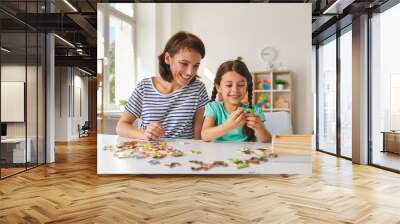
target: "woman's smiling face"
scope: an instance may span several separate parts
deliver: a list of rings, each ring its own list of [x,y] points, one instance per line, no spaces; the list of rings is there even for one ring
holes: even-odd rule
[[[223,74],[220,84],[216,86],[218,91],[221,95],[225,103],[229,103],[233,105],[240,105],[240,104],[242,100],[246,95],[247,91],[247,82],[245,77],[234,71],[230,71]]]
[[[189,49],[182,49],[172,57],[167,53],[165,57],[165,63],[169,65],[173,79],[178,85],[183,86],[189,84],[192,79],[197,75],[198,67],[199,69],[201,59],[201,55],[197,52]]]

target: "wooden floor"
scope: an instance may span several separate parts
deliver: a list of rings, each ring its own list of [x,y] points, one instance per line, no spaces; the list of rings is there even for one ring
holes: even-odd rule
[[[313,176],[294,175],[289,177],[275,176],[252,176],[244,175],[236,176],[136,176],[132,175],[100,176],[96,175],[96,139],[91,137],[67,144],[57,144],[56,163],[37,168],[0,181],[0,223],[173,223],[382,223],[400,223],[400,175],[368,166],[352,165],[351,162],[318,152],[314,153]]]
[[[386,167],[388,167],[396,170],[400,170],[400,154],[396,154],[391,152],[383,152],[376,150],[378,151],[374,151],[373,158],[373,163],[379,165]]]
[[[31,169],[37,167],[37,164],[29,164],[28,162],[27,167],[25,167],[25,164],[18,164],[18,167],[13,167],[1,168],[1,178],[5,178],[9,176],[14,175],[21,172],[28,170],[26,169]]]
[[[26,168],[24,167],[22,168],[1,168],[1,176],[2,178],[18,173],[26,170]]]

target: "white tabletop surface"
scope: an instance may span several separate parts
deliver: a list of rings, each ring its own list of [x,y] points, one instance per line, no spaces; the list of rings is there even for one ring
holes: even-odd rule
[[[6,137],[8,138],[3,138],[1,139],[1,143],[18,143],[25,142],[25,138],[16,138]],[[30,141],[30,138],[27,138],[28,141]]]
[[[268,162],[262,162],[259,164],[250,164],[248,168],[238,169],[235,164],[228,161],[228,158],[236,158],[242,160],[248,159],[252,156],[245,155],[238,150],[245,145],[249,146],[253,150],[260,147],[270,147],[271,144],[242,142],[240,143],[210,143],[199,140],[165,140],[168,144],[183,152],[185,156],[179,157],[172,157],[168,156],[159,160],[161,164],[151,165],[148,161],[153,159],[151,157],[142,159],[132,158],[121,158],[115,157],[112,151],[104,150],[104,146],[115,145],[122,142],[133,140],[120,137],[116,135],[105,135],[99,134],[97,137],[97,173],[100,174],[311,174],[312,170],[311,154],[298,154],[284,153],[277,152],[278,158],[268,158]],[[230,165],[227,167],[217,167],[207,170],[192,171],[189,162],[191,160],[196,160],[211,163],[218,160],[222,160]],[[171,168],[164,165],[173,162],[178,162],[182,165]],[[189,150],[199,150],[202,154],[193,154]]]

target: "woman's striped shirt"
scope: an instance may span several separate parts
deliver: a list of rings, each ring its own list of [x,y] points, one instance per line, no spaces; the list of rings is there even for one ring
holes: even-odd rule
[[[140,127],[144,129],[152,122],[158,122],[165,130],[164,138],[193,138],[193,121],[196,110],[205,106],[209,100],[206,89],[203,83],[197,79],[191,83],[170,94],[160,94],[155,88],[153,84],[152,78],[145,78],[138,84],[130,97],[125,109],[134,116],[142,120]]]

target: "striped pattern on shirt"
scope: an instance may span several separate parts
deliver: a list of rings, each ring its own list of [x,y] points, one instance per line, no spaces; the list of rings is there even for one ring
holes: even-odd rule
[[[164,138],[185,138],[189,139],[193,137],[193,121],[196,110],[205,106],[209,100],[206,89],[203,83],[197,79],[191,83],[170,94],[160,94],[155,88],[152,81],[152,78],[145,78],[138,84],[130,97],[125,109],[127,111],[137,118],[142,119],[141,128],[145,129],[151,122],[158,122],[165,130]]]

